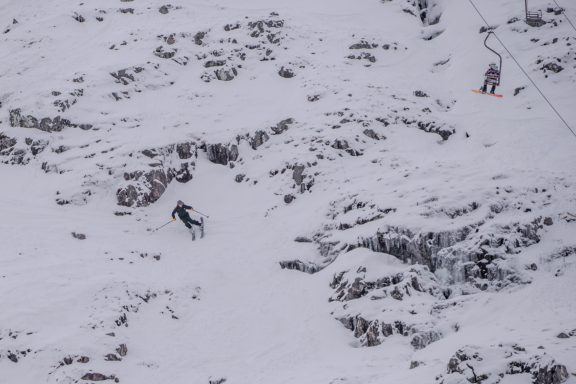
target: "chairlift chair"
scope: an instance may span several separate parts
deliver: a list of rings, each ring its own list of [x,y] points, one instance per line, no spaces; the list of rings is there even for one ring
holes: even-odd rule
[[[498,56],[499,60],[498,72],[499,72],[496,85],[499,86],[500,84],[501,77],[502,71],[502,58],[500,54],[490,47],[487,43],[490,36],[494,34],[494,32],[490,31],[489,31],[484,41],[484,43],[485,47]]]

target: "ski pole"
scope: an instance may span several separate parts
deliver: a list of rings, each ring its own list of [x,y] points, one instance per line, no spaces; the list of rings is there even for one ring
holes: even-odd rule
[[[172,220],[159,227],[153,230],[153,232],[155,232],[163,228],[174,221],[175,220]]]
[[[209,218],[209,216],[205,214],[194,209],[193,210],[193,211],[205,217]]]

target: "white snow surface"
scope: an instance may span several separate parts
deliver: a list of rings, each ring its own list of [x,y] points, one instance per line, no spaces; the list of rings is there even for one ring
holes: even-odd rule
[[[517,359],[549,361],[565,366],[569,375],[561,381],[576,384],[576,140],[496,40],[489,42],[503,56],[502,99],[474,94],[495,56],[483,47],[482,21],[466,0],[427,0],[428,14],[424,22],[417,15],[417,2],[401,0],[172,0],[163,15],[158,9],[166,3],[149,0],[0,0],[0,165],[0,384],[89,383],[85,375],[96,372],[126,384],[187,383],[274,384],[467,383],[463,375],[446,371],[449,360],[461,347],[479,351],[485,359],[476,367],[490,373],[487,383],[531,383],[531,374],[505,375],[508,348],[522,347]],[[570,125],[576,130],[576,33],[561,15],[543,12],[548,24],[535,29],[524,24],[522,2],[509,0],[474,1],[505,44]],[[506,242],[490,249],[516,279],[469,280],[447,267],[432,271],[389,254],[358,247],[362,240],[401,227],[417,234],[457,231],[466,227],[474,228],[455,253],[482,249],[481,240],[493,236]],[[124,174],[176,161],[167,154],[150,160],[141,151],[187,142],[195,143],[191,182],[170,182],[159,199],[149,206],[118,207],[116,192],[131,183]],[[373,282],[386,276],[416,273],[419,267],[425,292],[411,290],[399,301],[380,288],[348,301],[330,300],[336,293],[330,285],[339,273]],[[369,346],[338,320],[348,316],[414,325],[416,331],[437,330],[442,336],[420,350],[411,346],[412,334],[386,336],[379,345]],[[192,242],[188,231],[179,221],[153,232],[168,220],[178,198],[206,214],[206,237]],[[11,123],[10,110],[39,118],[60,116],[76,124],[91,124],[91,129],[68,127],[53,133]],[[239,159],[226,166],[210,162],[202,144],[238,144]],[[224,69],[236,68],[234,80],[219,81],[207,60],[225,60]],[[314,274],[280,268],[280,263],[293,259],[321,268]],[[260,20],[284,21],[256,37],[248,23]],[[517,228],[538,222],[538,241],[523,241]],[[258,130],[266,131],[270,139],[254,150],[248,143]],[[290,117],[294,121],[282,134],[274,135],[269,128]],[[418,121],[442,128],[450,137],[418,129]],[[292,178],[294,165],[304,166],[304,188]],[[576,20],[576,3],[562,0],[566,15]],[[134,76],[123,84],[110,74],[123,69]],[[530,8],[546,10],[554,2],[533,0]],[[282,67],[293,69],[295,76],[287,79],[277,74]],[[30,153],[32,140],[46,146],[40,153]],[[560,72],[541,69],[549,62],[563,66]],[[328,242],[333,245],[328,257],[318,250]],[[350,150],[335,147],[336,140],[345,140]],[[362,133],[369,128],[380,137],[379,141]],[[125,357],[115,351],[122,343],[128,347]],[[373,47],[349,49],[361,40]],[[153,53],[175,51],[168,60]],[[3,148],[4,135],[17,143]],[[198,45],[194,37],[197,32],[207,32]],[[296,198],[289,204],[283,200],[288,193]],[[297,237],[311,238],[312,242],[294,242]],[[21,149],[24,161],[13,161]],[[106,361],[112,353],[122,361]]]

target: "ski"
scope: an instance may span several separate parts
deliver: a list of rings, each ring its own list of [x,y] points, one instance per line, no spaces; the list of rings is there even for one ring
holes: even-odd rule
[[[200,238],[203,238],[205,233],[205,223],[203,218],[200,219],[201,224],[200,229]]]
[[[191,227],[190,230],[192,238],[192,241],[195,241],[196,239],[196,235],[195,231],[193,227]]]
[[[498,98],[503,98],[503,95],[499,94],[492,94],[485,92],[483,92],[479,90],[473,90],[471,91],[477,94],[481,94],[489,96],[492,96]]]

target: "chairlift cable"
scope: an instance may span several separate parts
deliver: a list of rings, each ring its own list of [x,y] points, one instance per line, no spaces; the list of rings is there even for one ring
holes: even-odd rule
[[[566,13],[565,9],[559,5],[557,1],[555,0],[553,0],[557,7],[562,10],[562,13],[568,22],[575,31],[576,31],[576,28],[574,24],[571,20]]]

